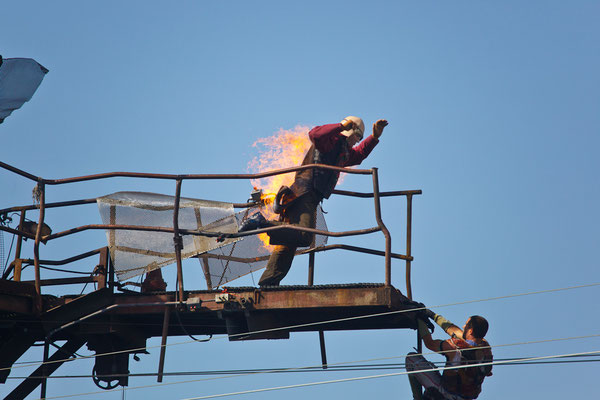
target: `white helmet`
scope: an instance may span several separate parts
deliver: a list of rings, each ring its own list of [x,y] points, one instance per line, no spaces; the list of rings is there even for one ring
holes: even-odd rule
[[[352,122],[352,128],[342,131],[342,135],[349,137],[355,134],[359,136],[359,140],[363,139],[365,126],[363,121],[361,118],[354,116],[349,116],[345,118],[341,122],[345,127],[348,121]]]

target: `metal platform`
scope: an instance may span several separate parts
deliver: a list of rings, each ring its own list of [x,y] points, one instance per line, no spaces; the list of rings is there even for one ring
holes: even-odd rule
[[[131,331],[132,327],[144,327],[140,335],[147,337],[161,336],[163,331],[164,315],[167,309],[177,313],[176,317],[171,317],[168,326],[168,336],[229,334],[231,340],[278,338],[289,337],[289,332],[308,331],[415,328],[413,313],[386,313],[407,309],[409,301],[398,289],[380,284],[349,284],[351,285],[287,286],[259,288],[249,287],[228,288],[224,291],[202,291],[186,292],[186,301],[177,304],[177,292],[135,293],[107,294],[111,300],[102,302],[104,307],[98,309],[95,315],[63,320],[60,326],[53,327],[52,338],[65,340],[74,335],[81,336],[116,333],[124,329]],[[58,299],[64,304],[48,312],[56,315],[62,307],[68,307],[74,299],[68,296]],[[52,331],[45,330],[36,335],[39,341]],[[252,333],[252,332],[278,329],[272,332]],[[385,314],[366,318],[356,318],[377,314]]]

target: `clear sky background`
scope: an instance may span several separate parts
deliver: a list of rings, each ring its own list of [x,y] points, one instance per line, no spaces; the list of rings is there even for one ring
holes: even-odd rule
[[[255,1],[108,1],[100,2],[58,1],[50,2],[7,2],[1,6],[0,53],[5,57],[32,57],[50,70],[32,100],[0,124],[0,159],[38,176],[59,178],[114,171],[177,173],[243,173],[256,152],[251,143],[282,128],[338,122],[347,115],[361,115],[369,128],[378,117],[390,121],[380,143],[362,167],[379,167],[382,190],[423,189],[423,195],[415,197],[413,209],[413,292],[415,299],[432,306],[599,282],[600,188],[598,175],[600,142],[600,3],[596,1],[410,2],[309,1],[297,2]],[[461,326],[468,315],[481,314],[490,320],[489,342],[495,345],[600,334],[598,286],[559,292],[433,309]],[[321,363],[317,333],[298,333],[289,340],[230,343],[225,339],[169,346],[166,356],[166,372],[312,366]],[[595,398],[598,366],[593,364],[498,366],[485,382],[481,400]],[[317,372],[259,375],[177,384],[202,377],[165,377],[172,385],[126,391],[126,399],[176,399],[400,371]],[[399,357],[385,362],[400,362],[416,341],[412,329],[325,333],[329,363]],[[375,396],[410,399],[406,376],[392,377],[245,395],[246,399],[367,398]],[[384,282],[383,259],[339,252],[317,255],[316,283]],[[47,188],[47,202],[102,196],[122,189],[174,194],[174,182],[116,179]],[[376,225],[371,201],[333,197],[324,203],[329,227],[333,232]],[[539,356],[600,350],[600,337],[494,348],[496,358]],[[183,196],[237,202],[245,202],[252,186],[244,181],[183,183]],[[41,257],[59,259],[105,245],[105,234],[98,231],[61,239],[41,248]],[[0,208],[31,203],[32,182],[0,170]],[[48,211],[46,220],[55,231],[101,221],[95,204],[65,211]],[[405,252],[405,200],[385,199],[382,217],[392,232],[394,252]],[[90,378],[49,380],[48,397],[98,391]],[[153,348],[137,362],[130,360],[131,373],[156,372],[159,350]],[[196,261],[184,263],[186,289],[206,287]],[[283,284],[305,284],[307,257],[298,257]],[[94,361],[81,359],[62,366],[55,375],[90,374]],[[384,249],[383,234],[329,241]],[[370,191],[369,178],[347,176],[340,189]],[[404,264],[394,261],[392,282],[404,292]],[[130,378],[130,388],[156,383],[154,378]],[[122,391],[78,398],[122,399]],[[170,290],[174,290],[174,265],[164,268]],[[26,360],[41,360],[41,347],[28,352]],[[256,275],[232,283],[239,286],[253,285]],[[30,368],[13,369],[11,377],[29,375]],[[19,381],[11,379],[0,391],[7,394]],[[84,272],[92,269],[91,261],[75,265]],[[33,244],[27,241],[23,253],[31,256]],[[187,338],[169,338],[169,343],[188,342]],[[150,339],[147,346],[157,346],[160,339]]]

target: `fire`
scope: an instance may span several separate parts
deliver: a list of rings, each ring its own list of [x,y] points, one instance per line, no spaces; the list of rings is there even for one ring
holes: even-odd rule
[[[310,147],[311,143],[308,135],[309,127],[299,125],[291,130],[280,129],[275,135],[259,139],[252,145],[259,150],[259,156],[252,159],[248,165],[248,170],[256,173],[292,167],[301,165],[305,154]],[[260,179],[252,180],[252,186],[263,190],[262,198],[267,206],[262,209],[263,213],[267,219],[275,219],[279,216],[273,212],[271,205],[275,197],[277,192],[282,185],[290,186],[293,182],[295,173],[288,173]],[[269,240],[266,234],[259,235],[268,250],[272,251],[273,247],[268,244]]]

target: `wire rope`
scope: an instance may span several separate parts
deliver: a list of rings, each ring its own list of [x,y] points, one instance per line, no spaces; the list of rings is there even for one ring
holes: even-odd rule
[[[384,312],[322,321],[269,329],[254,331],[250,332],[253,334],[259,334],[277,331],[294,329],[340,322],[397,314],[417,311],[425,309],[429,307],[418,307],[409,309]],[[599,286],[600,283],[586,284],[566,287],[501,296],[445,304],[432,306],[428,308],[439,308],[490,301],[533,295],[541,294]],[[92,358],[98,356],[104,356],[125,353],[141,352],[149,349],[193,343],[196,342],[193,340],[154,346],[135,348],[86,356],[78,358],[51,361],[45,363],[60,363],[70,361],[76,361],[82,359]],[[243,336],[247,336],[248,332],[237,334],[213,336],[212,340]],[[22,368],[24,367],[44,364],[42,363],[25,363],[17,367],[11,368]],[[0,368],[0,371],[10,369],[10,366],[5,368]]]
[[[427,372],[434,371],[441,371],[454,369],[469,368],[469,365],[464,365],[413,371],[408,371],[384,374],[348,378],[299,384],[249,390],[237,392],[226,393],[197,397],[182,399],[183,400],[198,400],[221,397],[288,389],[329,384],[365,380]],[[509,364],[515,362],[547,360],[555,358],[560,358],[600,354],[600,349],[596,351],[533,357],[513,359],[509,359],[477,364],[480,366]],[[125,390],[134,390],[159,387],[170,386],[180,384],[191,383],[226,378],[228,377],[220,377],[218,378],[208,378],[174,382],[147,385],[128,388]],[[50,397],[46,397],[45,400],[84,396],[111,392],[123,390],[119,388],[110,390],[81,393]]]
[[[405,368],[405,363],[384,363],[380,364],[366,364],[333,366],[329,363],[327,369],[322,369],[322,366],[279,368],[270,369],[266,368],[241,370],[190,371],[162,372],[162,376],[189,376],[220,375],[238,375],[272,373],[293,373],[316,372],[323,373],[347,371],[388,370],[401,369]],[[146,373],[130,373],[126,374],[96,375],[85,374],[73,375],[53,375],[45,376],[41,375],[35,376],[8,377],[8,379],[65,379],[88,378],[108,376],[113,377],[154,377],[159,375],[158,372],[148,372]],[[529,357],[523,357],[519,358],[497,358],[493,361],[511,361],[501,365],[532,365],[555,364],[586,363],[591,363],[600,362],[599,358],[591,359],[559,360],[555,361],[548,360],[536,361],[521,361]],[[432,364],[441,367],[447,363],[444,361],[429,362]],[[572,357],[590,357],[595,356],[600,357],[600,353],[589,355],[577,355]]]
[[[177,384],[193,383],[205,381],[209,381],[225,379],[269,373],[275,373],[290,370],[301,370],[311,368],[321,368],[323,365],[314,365],[314,366],[278,369],[267,370],[265,371],[251,372],[206,378],[176,382],[164,383],[134,387],[129,387],[127,390],[141,389],[151,387],[159,387]],[[503,347],[530,344],[542,343],[596,337],[600,337],[600,333],[594,335],[580,336],[568,338],[557,338],[538,341],[520,342],[510,344],[506,344],[490,347]],[[403,354],[402,356],[388,357],[354,361],[350,361],[328,364],[328,366],[337,366],[361,362],[367,362],[371,361],[395,359],[406,357]],[[522,363],[529,358],[507,359],[506,358],[503,364],[510,365],[509,361]],[[105,391],[100,391],[96,392],[93,392],[81,394],[82,395],[105,393]],[[431,352],[427,353],[421,353],[421,355],[436,354],[441,354],[438,352]],[[581,355],[579,353],[575,353],[573,357]],[[77,395],[69,395],[68,397],[73,397]],[[588,353],[581,353],[582,355]],[[114,391],[119,389],[113,389]]]

